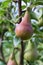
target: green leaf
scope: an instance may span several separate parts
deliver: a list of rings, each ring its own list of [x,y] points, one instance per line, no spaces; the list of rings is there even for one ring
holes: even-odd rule
[[[23,4],[22,9],[25,9],[27,7],[24,5]]]
[[[11,1],[12,0],[7,0],[3,2],[2,1],[1,7],[4,8],[8,7],[8,6]]]
[[[38,21],[37,15],[32,11],[30,13],[31,19],[34,19]]]
[[[13,44],[12,40],[4,40],[2,41],[3,45],[3,52],[6,62],[8,61],[9,56],[13,50]]]
[[[6,65],[1,61],[0,61],[0,65]]]
[[[7,37],[12,37],[12,36],[11,32],[6,32],[5,35]]]
[[[39,1],[34,2],[34,5],[43,5],[43,1],[39,0],[41,1],[37,0]]]
[[[30,2],[30,0],[23,0],[25,3]]]
[[[21,44],[21,39],[15,35],[13,39],[14,46],[17,47],[20,42]]]
[[[2,16],[5,12],[5,10],[4,9],[0,9],[0,16]]]

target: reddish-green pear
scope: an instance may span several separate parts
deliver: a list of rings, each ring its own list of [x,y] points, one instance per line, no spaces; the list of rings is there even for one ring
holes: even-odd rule
[[[15,30],[16,36],[20,37],[21,39],[26,40],[30,38],[32,36],[33,32],[32,26],[30,20],[30,16],[28,12],[29,11],[26,11],[24,16],[21,22],[16,26]]]
[[[29,43],[26,48],[25,51],[24,57],[27,61],[32,62],[36,60],[38,56],[37,47],[36,49],[36,44],[35,43],[31,43],[29,40]]]
[[[13,54],[11,54],[8,61],[7,65],[17,65],[17,64],[12,55]]]

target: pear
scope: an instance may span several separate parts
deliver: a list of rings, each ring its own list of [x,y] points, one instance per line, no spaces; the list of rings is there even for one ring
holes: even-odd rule
[[[35,61],[38,57],[38,52],[36,46],[36,44],[35,43],[31,43],[29,40],[29,43],[25,50],[24,58],[28,61],[31,62]]]
[[[16,36],[21,38],[22,40],[26,40],[30,38],[32,36],[33,32],[32,26],[30,20],[30,16],[28,12],[29,11],[26,11],[24,16],[21,22],[16,26],[15,31]]]
[[[8,61],[7,65],[17,65],[17,63],[14,59],[12,55],[13,54],[11,54]]]

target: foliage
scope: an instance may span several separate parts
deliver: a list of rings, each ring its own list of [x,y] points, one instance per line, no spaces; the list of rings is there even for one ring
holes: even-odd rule
[[[16,61],[19,63],[19,59],[18,61],[20,52],[18,49],[14,49],[16,50],[13,49],[17,47],[20,49],[21,49],[21,44],[20,46],[21,40],[21,39],[17,37],[16,37],[15,33],[14,29],[15,31],[15,27],[19,21],[19,20],[22,16],[23,18],[24,12],[28,6],[31,10],[28,12],[30,13],[31,23],[34,31],[33,35],[29,40],[25,41],[23,42],[25,42],[24,46],[26,47],[27,46],[28,47],[27,43],[30,41],[32,41],[33,44],[34,42],[37,46],[37,50],[39,55],[38,59],[34,62],[32,63],[35,65],[43,65],[43,0],[22,0],[23,3],[21,7],[22,7],[22,12],[23,12],[21,16],[19,18],[18,13],[18,3],[16,3],[11,0],[7,0],[0,2],[0,39],[1,37],[2,39],[1,43],[2,41],[3,47],[3,54],[5,58],[6,63],[7,62],[9,58],[9,56],[13,51],[14,50],[15,54]],[[26,59],[24,59],[24,65],[28,65],[28,61],[27,63]],[[0,60],[0,65],[3,65],[5,64]],[[3,37],[4,38],[2,38],[2,37]],[[2,63],[3,64],[1,64],[1,63]]]

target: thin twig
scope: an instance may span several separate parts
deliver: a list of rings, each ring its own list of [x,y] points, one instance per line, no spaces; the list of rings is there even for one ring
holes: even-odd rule
[[[17,47],[13,48],[19,51],[21,50],[21,49]]]

